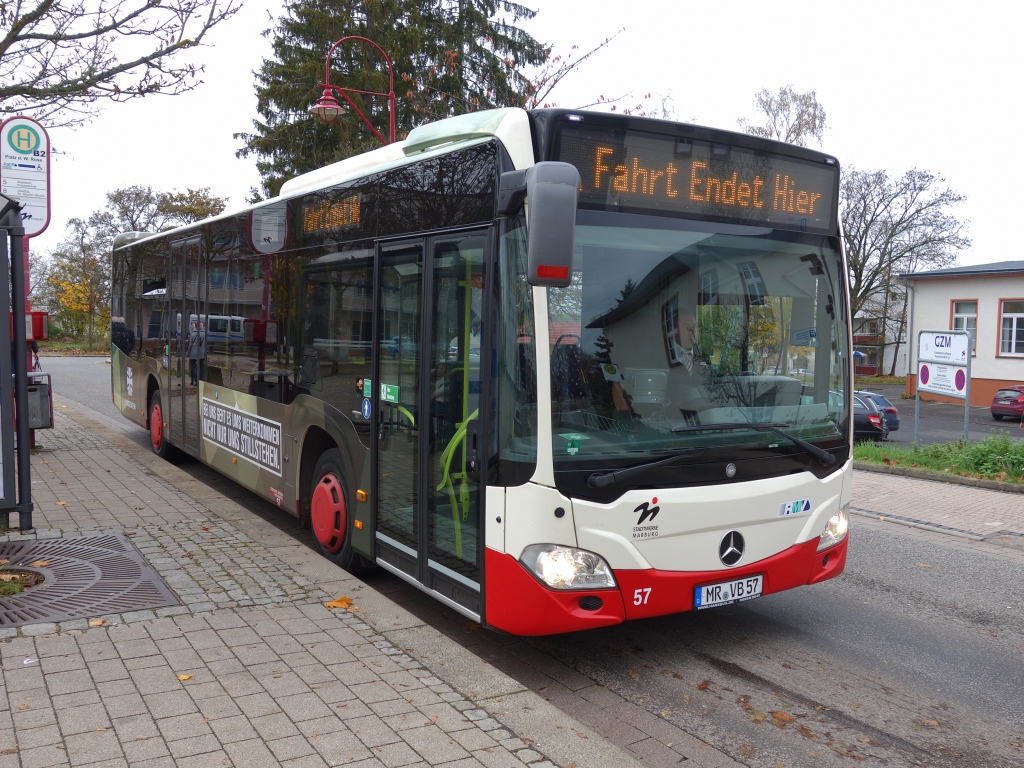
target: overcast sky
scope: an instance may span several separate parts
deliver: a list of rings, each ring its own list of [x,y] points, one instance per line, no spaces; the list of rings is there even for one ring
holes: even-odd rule
[[[584,52],[624,28],[613,42],[562,83],[552,97],[558,106],[573,108],[597,98],[633,93],[620,104],[630,107],[650,92],[649,107],[669,95],[678,119],[738,131],[737,118],[757,119],[751,103],[757,90],[791,84],[799,92],[815,89],[829,125],[821,149],[836,156],[844,168],[886,171],[896,176],[912,167],[937,173],[968,200],[953,212],[969,222],[973,246],[959,258],[962,265],[1023,258],[1018,239],[999,236],[1000,220],[1016,226],[1022,194],[1016,180],[1024,180],[1024,158],[1017,135],[1023,127],[1020,88],[1024,47],[1020,42],[1024,3],[980,1],[972,3],[861,0],[857,4],[824,2],[637,0],[627,3],[604,0],[521,0],[539,12],[525,27],[537,38],[565,55],[575,43]],[[237,16],[212,32],[200,55],[206,66],[204,85],[185,97],[151,97],[127,104],[107,106],[89,126],[75,130],[50,128],[50,140],[58,154],[51,167],[51,220],[48,229],[32,241],[32,247],[50,250],[65,236],[67,220],[103,207],[107,191],[140,183],[161,190],[207,187],[239,208],[259,179],[252,160],[236,160],[234,132],[249,131],[256,114],[252,73],[269,52],[269,42],[259,35],[281,11],[273,0],[247,0]]]

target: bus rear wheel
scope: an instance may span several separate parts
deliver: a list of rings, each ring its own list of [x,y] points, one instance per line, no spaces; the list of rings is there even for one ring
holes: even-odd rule
[[[370,569],[363,559],[353,551],[351,541],[351,525],[341,452],[337,449],[331,449],[321,455],[315,467],[310,492],[310,522],[320,553],[345,570],[356,576]]]
[[[149,420],[151,440],[151,446],[154,453],[161,458],[168,458],[170,451],[170,447],[165,430],[165,424],[163,420],[161,396],[158,389],[152,396],[149,408]]]

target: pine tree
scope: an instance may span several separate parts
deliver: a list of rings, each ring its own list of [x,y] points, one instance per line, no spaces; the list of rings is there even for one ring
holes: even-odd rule
[[[392,61],[395,81],[397,138],[402,138],[416,125],[456,114],[499,106],[517,106],[527,103],[533,86],[520,68],[542,63],[547,53],[541,44],[515,25],[519,20],[533,18],[534,12],[509,0],[290,0],[276,28],[263,33],[273,39],[272,58],[264,60],[257,77],[257,107],[262,119],[254,121],[254,133],[234,136],[244,142],[238,157],[254,156],[264,189],[252,191],[254,199],[276,195],[286,179],[379,146],[379,142],[358,117],[351,114],[326,126],[307,111],[320,98],[327,51],[336,40],[357,34],[378,43]],[[378,50],[356,39],[340,45],[331,56],[331,84],[378,93],[388,92],[388,71]],[[387,136],[387,101],[384,97],[349,94],[381,134]]]

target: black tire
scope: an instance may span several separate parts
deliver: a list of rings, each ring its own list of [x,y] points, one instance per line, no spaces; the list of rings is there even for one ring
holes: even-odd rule
[[[151,447],[154,453],[161,458],[168,459],[172,450],[168,437],[162,411],[162,402],[159,390],[152,393],[148,409],[151,441]]]
[[[322,555],[353,575],[362,575],[373,568],[353,550],[351,539],[353,523],[351,496],[347,485],[341,453],[337,448],[326,451],[321,455],[316,464],[310,489],[310,526],[319,551]]]
[[[1001,414],[992,413],[992,418],[997,421],[1001,421],[1003,419],[1003,415]]]

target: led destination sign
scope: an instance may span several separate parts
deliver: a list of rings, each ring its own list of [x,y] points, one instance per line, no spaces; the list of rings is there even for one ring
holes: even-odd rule
[[[336,230],[344,230],[358,226],[361,222],[361,202],[360,195],[356,192],[340,199],[321,199],[304,205],[302,211],[302,231],[307,234],[327,229]]]
[[[644,211],[733,220],[748,224],[777,226],[790,229],[832,232],[835,227],[834,212],[838,167],[717,144],[648,133],[606,130],[576,125],[563,125],[555,158],[575,165],[583,179],[579,199],[581,207],[615,210]]]

